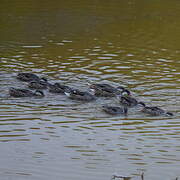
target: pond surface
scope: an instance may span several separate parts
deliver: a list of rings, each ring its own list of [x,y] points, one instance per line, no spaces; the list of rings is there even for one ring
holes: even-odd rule
[[[112,175],[124,175],[137,176],[144,171],[146,180],[171,180],[180,175],[180,72],[180,2],[176,0],[154,0],[150,1],[140,0],[124,0],[100,1],[96,0],[86,1],[79,0],[75,1],[38,1],[33,0],[29,2],[15,0],[3,2],[0,7],[1,26],[0,31],[0,145],[0,175],[3,180],[47,180],[51,179],[76,180],[110,180]],[[61,82],[80,89],[88,90],[88,82],[104,82],[115,86],[122,85],[129,88],[138,99],[150,105],[156,105],[174,113],[174,117],[154,117],[142,115],[137,108],[130,109],[128,116],[111,116],[102,112],[101,105],[106,103],[118,105],[118,101],[114,98],[99,98],[96,102],[84,103],[73,101],[62,95],[51,94],[45,90],[45,97],[40,99],[34,98],[16,98],[8,97],[8,87],[27,87],[26,83],[18,81],[15,77],[18,72],[32,72],[46,77],[52,82]]]

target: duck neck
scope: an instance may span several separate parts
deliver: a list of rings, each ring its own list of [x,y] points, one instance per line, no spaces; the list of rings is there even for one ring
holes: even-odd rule
[[[138,104],[144,106],[142,107],[146,107],[145,103],[141,102],[138,102]]]

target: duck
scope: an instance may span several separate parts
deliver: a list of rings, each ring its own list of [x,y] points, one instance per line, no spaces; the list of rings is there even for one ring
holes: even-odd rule
[[[140,111],[142,112],[149,115],[154,116],[158,116],[162,115],[173,116],[173,113],[172,112],[168,112],[156,106],[146,106],[145,103],[141,102],[140,103],[143,107],[144,108]]]
[[[35,81],[31,81],[28,85],[29,88],[34,89],[47,89],[47,88],[50,84],[47,80],[47,79],[43,77],[44,78],[39,79],[41,80]]]
[[[139,104],[139,102],[134,98],[130,96],[121,96],[120,99],[120,104],[126,107],[130,107],[128,108],[133,107]]]
[[[16,77],[18,80],[29,82],[32,81],[39,81],[40,80],[39,76],[35,75],[37,74],[29,73],[18,73]]]
[[[65,95],[69,98],[74,100],[83,101],[87,101],[87,102],[91,101],[96,100],[96,97],[88,92],[81,91],[77,89],[75,89],[69,88],[65,90]]]
[[[119,107],[115,106],[103,105],[102,108],[102,110],[108,114],[115,115],[120,115],[118,114],[127,115],[128,109],[127,107]]]
[[[44,95],[43,91],[39,90],[37,90],[34,92],[30,90],[26,89],[20,89],[11,87],[9,90],[9,95],[13,97],[34,97],[32,96],[39,97],[44,97]]]
[[[99,83],[95,84],[91,84],[90,86],[90,90],[94,93],[95,96],[108,97],[113,97],[117,95],[117,94],[121,94],[124,90],[127,90],[122,86],[114,87],[108,84],[104,83],[101,84]]]
[[[66,90],[70,89],[69,90],[71,89],[69,86],[63,85],[59,83],[55,83],[50,85],[49,86],[49,92],[54,93],[65,93],[65,89]]]

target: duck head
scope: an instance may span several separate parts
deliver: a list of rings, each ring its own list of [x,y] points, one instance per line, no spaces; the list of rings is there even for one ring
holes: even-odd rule
[[[117,89],[122,91],[126,89],[122,86],[118,86]]]
[[[117,90],[116,95],[117,95],[121,96],[122,94],[122,92],[126,89],[122,86],[119,86],[115,89]]]
[[[131,94],[129,90],[125,89],[122,89],[124,90],[120,93],[123,95],[131,96]]]
[[[166,112],[166,115],[171,116],[173,116],[173,113],[171,112]]]
[[[55,82],[53,86],[58,88],[59,87],[59,83],[56,82],[56,84]]]
[[[76,90],[69,87],[67,87],[66,89],[65,87],[64,94],[69,97],[70,96],[72,95],[70,94],[75,94],[76,92]]]
[[[14,91],[16,89],[14,87],[10,87],[9,90],[10,91]]]
[[[33,81],[29,82],[29,85],[33,85],[37,84],[37,81]]]
[[[45,96],[43,92],[44,91],[38,90],[36,90],[34,94],[36,96],[40,97],[44,97]]]
[[[42,77],[41,80],[45,82],[49,82],[48,81],[46,77]]]
[[[95,84],[91,84],[89,87],[92,92],[93,90],[93,92],[97,89],[98,89],[97,85]]]
[[[107,105],[102,105],[103,110],[104,109],[108,107]]]
[[[121,92],[120,93],[116,93],[116,95],[119,99],[120,98],[123,96],[131,96],[131,95],[130,91],[122,87]]]

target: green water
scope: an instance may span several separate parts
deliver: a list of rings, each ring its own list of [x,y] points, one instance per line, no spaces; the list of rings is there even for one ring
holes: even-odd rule
[[[180,62],[179,58],[180,52],[180,2],[176,0],[153,0],[149,1],[141,0],[83,1],[79,0],[75,1],[19,1],[2,1],[0,8],[0,120],[0,172],[2,180],[19,180],[23,179],[32,180],[55,180],[59,179],[68,180],[110,180],[112,175],[120,175],[137,176],[143,172],[145,173],[145,180],[169,180],[179,176],[180,158],[180,74]],[[110,116],[102,112],[101,108],[102,104],[118,105],[117,99],[98,98],[96,102],[84,103],[73,101],[62,95],[55,95],[45,91],[45,97],[41,99],[31,98],[13,98],[8,96],[8,87],[27,87],[27,83],[20,82],[15,77],[18,72],[32,72],[46,77],[52,82],[60,82],[84,90],[88,90],[88,82],[104,82],[115,86],[123,85],[131,90],[136,98],[150,105],[156,105],[174,113],[174,117],[152,117],[141,114],[137,108],[130,109],[127,117],[119,116]]]

